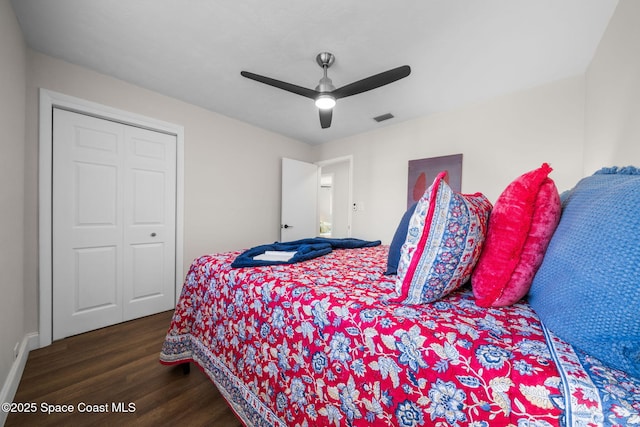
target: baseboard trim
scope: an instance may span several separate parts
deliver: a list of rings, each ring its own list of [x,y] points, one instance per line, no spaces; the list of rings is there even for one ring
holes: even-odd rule
[[[30,351],[39,347],[39,334],[35,331],[34,333],[25,334],[20,344],[17,358],[14,361],[7,377],[0,392],[0,403],[8,402],[12,402],[17,391]],[[8,414],[6,412],[0,411],[0,426],[4,426]]]

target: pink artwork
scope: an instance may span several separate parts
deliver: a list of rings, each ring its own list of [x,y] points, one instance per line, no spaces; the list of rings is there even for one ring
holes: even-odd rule
[[[448,171],[448,176],[445,180],[454,192],[461,192],[462,158],[462,154],[451,155],[413,160],[408,161],[408,178],[407,209],[419,200],[438,174],[442,171]]]

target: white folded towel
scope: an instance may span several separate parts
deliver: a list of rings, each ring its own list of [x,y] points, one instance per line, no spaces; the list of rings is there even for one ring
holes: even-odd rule
[[[264,253],[253,257],[253,260],[272,261],[289,261],[296,253],[296,251],[265,251]]]

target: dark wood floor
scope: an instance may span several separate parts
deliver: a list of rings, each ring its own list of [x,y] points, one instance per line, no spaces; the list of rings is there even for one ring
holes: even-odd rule
[[[195,365],[191,364],[191,373],[184,375],[181,367],[166,367],[158,362],[159,353],[172,315],[170,311],[57,341],[48,347],[31,351],[14,402],[37,404],[37,412],[33,414],[9,413],[5,426],[58,426],[62,425],[85,426],[118,425],[151,426],[174,425],[236,427],[242,426],[213,384]],[[73,405],[74,413],[54,413],[50,415],[42,412],[44,405]],[[80,404],[107,405],[95,409],[109,408],[109,412],[99,413],[79,413],[78,409],[84,406]],[[113,413],[113,404],[127,409],[131,403],[136,409],[128,413]]]

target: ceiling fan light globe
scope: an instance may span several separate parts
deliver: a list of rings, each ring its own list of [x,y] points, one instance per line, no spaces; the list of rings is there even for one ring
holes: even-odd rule
[[[315,105],[320,109],[331,109],[336,105],[336,101],[334,97],[330,95],[325,94],[317,97],[315,101]]]

